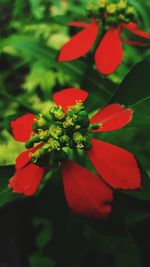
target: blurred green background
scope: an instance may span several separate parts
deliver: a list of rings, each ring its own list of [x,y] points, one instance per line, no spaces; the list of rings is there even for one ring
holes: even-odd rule
[[[145,99],[135,111],[135,120],[131,126],[110,134],[101,134],[100,138],[111,143],[118,145],[134,153],[142,166],[144,175],[147,180],[150,173],[150,142],[149,135],[150,125],[149,121],[150,109],[149,95],[150,77],[150,45],[145,48],[135,48],[124,44],[124,58],[123,62],[116,72],[107,78],[96,71],[93,60],[89,61],[88,56],[79,60],[65,63],[57,63],[56,59],[60,48],[68,39],[76,33],[76,29],[70,29],[66,24],[71,21],[89,21],[88,14],[88,0],[61,0],[26,0],[0,0],[0,30],[1,34],[0,45],[0,167],[1,184],[0,202],[0,206],[16,198],[6,190],[7,181],[14,172],[13,165],[18,154],[24,150],[24,145],[14,141],[8,128],[9,118],[14,115],[29,112],[39,114],[41,110],[45,114],[49,109],[52,99],[52,93],[68,87],[77,87],[87,90],[90,96],[87,106],[91,112],[103,106],[108,102],[116,102],[130,105]],[[148,197],[136,197],[118,193],[116,197],[122,206],[118,208],[116,204],[115,211],[109,223],[96,223],[87,221],[71,214],[66,204],[60,178],[59,172],[53,181],[51,180],[36,198],[27,200],[22,199],[16,204],[12,203],[2,209],[1,214],[3,218],[1,228],[10,227],[9,221],[11,217],[15,217],[12,225],[16,224],[20,218],[17,213],[22,209],[22,215],[30,222],[25,225],[25,219],[21,220],[21,250],[27,252],[23,254],[17,249],[15,253],[22,257],[27,259],[27,265],[20,263],[19,267],[25,266],[38,267],[51,267],[55,266],[64,267],[85,267],[89,266],[120,267],[149,267],[150,263],[149,251],[150,241],[149,223],[150,211],[149,207],[150,193],[149,187],[143,187]],[[129,2],[135,6],[139,12],[139,25],[145,31],[150,32],[150,0],[130,0]],[[127,74],[136,63],[145,59],[141,65],[137,65],[131,74],[125,78]],[[17,232],[16,227],[12,226],[11,234]],[[27,235],[23,236],[22,232],[26,231]],[[0,267],[1,265],[1,253],[0,255]],[[32,247],[28,251],[27,247]]]

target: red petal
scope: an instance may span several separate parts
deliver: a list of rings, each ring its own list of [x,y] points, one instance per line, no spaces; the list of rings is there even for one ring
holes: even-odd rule
[[[17,157],[16,162],[16,166],[15,164],[16,170],[18,170],[24,167],[30,160],[30,153],[33,153],[34,152],[41,147],[42,147],[43,143],[42,143],[38,145],[23,152]]]
[[[127,29],[137,29],[138,27],[137,23],[132,22],[128,23],[122,23],[124,22],[120,23],[120,26]]]
[[[98,70],[102,73],[106,75],[109,75],[114,72],[121,63],[123,58],[123,54],[121,38],[121,32],[120,28],[110,28],[104,36],[96,51],[95,56],[96,65]]]
[[[65,111],[67,111],[68,107],[76,104],[76,101],[80,101],[84,102],[88,96],[88,93],[85,91],[81,89],[75,88],[68,88],[56,93],[53,94],[54,101],[57,106],[61,106],[64,110]]]
[[[127,23],[121,23],[121,26],[134,34],[147,39],[150,39],[150,34],[139,29],[137,24],[135,23],[131,23],[125,24]]]
[[[80,27],[85,28],[89,26],[89,24],[81,21],[74,21],[67,24],[70,26],[76,27]]]
[[[39,167],[32,163],[27,164],[24,168],[17,171],[16,172],[14,176],[10,179],[9,183],[9,187],[14,190],[12,191],[16,193],[21,193],[27,196],[32,195],[36,192],[45,173],[47,169],[48,168],[40,167]]]
[[[130,40],[126,38],[124,39],[122,39],[122,41],[130,45],[135,46],[144,47],[149,45],[149,44],[141,42]]]
[[[12,133],[15,139],[16,140],[22,142],[26,142],[29,138],[32,132],[32,126],[34,122],[36,117],[32,114],[29,113],[29,114],[24,115],[11,121],[10,125],[12,130]]]
[[[98,23],[97,24],[96,20],[93,20],[88,26],[80,32],[78,33],[73,37],[61,48],[59,56],[58,61],[68,61],[76,59],[81,57],[87,53],[92,47],[96,39],[99,28]]]
[[[96,114],[90,121],[90,123],[99,123],[101,124],[99,128],[99,129],[93,131],[99,132],[110,131],[119,129],[123,127],[129,123],[131,121],[133,112],[132,109],[124,109],[124,106],[119,104],[112,104],[105,107]]]
[[[29,149],[21,153],[16,159],[16,165],[15,163],[16,170],[18,170],[22,168],[27,164],[28,164],[28,163],[30,160],[30,153],[34,152],[33,151],[32,147],[31,149]]]
[[[63,181],[64,185],[64,189],[67,201],[70,208],[74,213],[91,218],[96,219],[106,219],[111,211],[111,206],[113,198],[112,191],[100,178],[88,170],[84,168],[72,161],[66,161],[62,166]]]
[[[131,153],[121,148],[108,143],[103,142],[95,139],[92,139],[92,148],[88,153],[89,157],[93,164],[95,168],[102,177],[108,184],[114,188],[123,189],[137,189],[141,187],[141,178],[137,163],[135,159]]]

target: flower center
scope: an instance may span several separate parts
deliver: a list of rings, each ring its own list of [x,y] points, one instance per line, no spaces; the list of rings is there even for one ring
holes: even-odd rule
[[[132,22],[137,22],[138,14],[138,13],[135,7],[129,4],[128,1],[124,0],[97,0],[97,5],[89,4],[88,8],[89,12],[97,17],[99,17],[99,14],[103,14],[105,18],[105,21],[107,25],[116,25],[120,23],[121,22],[127,23]]]
[[[34,132],[26,143],[26,148],[31,148],[40,143],[42,144],[40,148],[38,148],[35,152],[30,154],[31,160],[34,163],[38,165],[44,165],[50,162],[50,164],[57,164],[68,158],[68,156],[70,149],[76,150],[78,149],[87,150],[91,149],[90,133],[92,129],[97,129],[100,125],[96,123],[92,124],[91,125],[89,119],[88,114],[82,102],[78,101],[75,105],[69,107],[67,113],[65,114],[62,108],[57,106],[53,106],[50,110],[48,119],[45,119],[41,113],[33,125]]]

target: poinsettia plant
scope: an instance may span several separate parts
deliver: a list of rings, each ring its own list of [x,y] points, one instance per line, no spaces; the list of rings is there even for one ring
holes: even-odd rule
[[[50,168],[58,168],[61,164],[63,181],[66,198],[69,206],[75,213],[96,219],[107,218],[111,210],[113,198],[113,189],[140,189],[141,185],[141,176],[134,156],[129,152],[123,149],[108,143],[92,138],[92,132],[103,132],[116,130],[121,128],[130,123],[133,113],[131,108],[126,109],[124,105],[116,104],[111,104],[98,111],[91,119],[88,114],[84,106],[84,102],[89,94],[86,91],[74,88],[67,88],[53,95],[55,104],[50,110],[50,117],[46,120],[42,115],[37,118],[32,114],[27,114],[12,121],[11,126],[14,138],[18,141],[25,142],[27,150],[19,155],[16,160],[16,171],[9,183],[9,187],[12,188],[14,193],[21,193],[28,196],[34,194],[37,190],[46,171]],[[76,163],[70,159],[70,153],[75,151],[79,154],[79,150],[86,152],[100,177]]]
[[[144,39],[150,39],[150,34],[143,31],[139,28],[138,23],[138,13],[134,6],[130,5],[126,0],[120,0],[116,3],[112,3],[112,2],[108,0],[104,0],[98,2],[96,7],[93,3],[90,7],[91,22],[87,23],[80,21],[74,22],[70,22],[69,25],[73,27],[79,27],[84,30],[82,30],[74,36],[66,43],[62,47],[59,54],[58,61],[60,62],[74,60],[79,58],[85,55],[91,50],[95,43],[98,37],[99,43],[95,47],[94,55],[96,66],[98,71],[103,74],[108,75],[112,74],[118,67],[121,63],[123,59],[123,43],[135,46],[144,46],[148,45]],[[122,37],[124,30],[126,30],[134,35],[134,40]],[[143,40],[141,41],[136,40],[137,36],[142,38]],[[99,33],[101,33],[101,37],[99,38]]]
[[[6,0],[1,4],[2,14],[1,36],[0,47],[1,51],[0,94],[0,210],[1,214],[0,243],[1,250],[0,257],[0,265],[16,266],[18,258],[18,265],[34,267],[42,266],[46,267],[63,266],[124,266],[139,267],[148,266],[145,262],[149,255],[149,242],[148,235],[150,218],[149,205],[150,198],[149,135],[150,96],[149,92],[150,76],[149,22],[149,1],[122,0],[34,1],[17,0],[13,2]],[[22,257],[27,258],[23,264]],[[142,58],[146,59],[138,63]],[[112,74],[111,78],[106,76]],[[9,247],[11,252],[9,257]]]

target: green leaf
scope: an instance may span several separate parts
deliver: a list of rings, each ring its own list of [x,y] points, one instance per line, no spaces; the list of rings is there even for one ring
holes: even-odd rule
[[[51,48],[47,47],[31,37],[30,38],[26,36],[20,35],[15,35],[0,41],[0,47],[2,48],[6,46],[9,46],[16,50],[18,56],[24,59],[28,63],[30,64],[34,62],[40,62],[44,66],[50,68],[54,68],[68,76],[72,77],[72,83],[76,83],[76,87],[80,86],[81,88],[86,90],[90,92],[92,99],[88,106],[90,110],[94,107],[95,109],[98,108],[106,102],[111,97],[114,92],[115,88],[112,82],[107,79],[103,77],[96,71],[92,68],[91,64],[87,60],[83,61],[84,60],[78,60],[69,62],[57,63],[57,52]]]
[[[41,255],[41,254],[37,252],[38,253],[35,253],[31,255],[29,260],[30,262],[30,266],[33,267],[42,267],[40,266],[47,267],[54,267],[55,265],[53,261],[52,261],[50,257],[45,257],[47,256]]]
[[[132,196],[130,196],[126,194],[125,195],[123,191],[121,192],[116,192],[116,195],[115,200],[120,210],[120,212],[124,218],[125,221],[127,226],[131,226],[144,220],[150,218],[149,203],[148,201],[141,201],[141,199],[137,199]]]
[[[130,107],[134,110],[134,115],[132,121],[129,125],[129,127],[136,126],[143,126],[145,125],[150,126],[150,122],[149,118],[150,112],[150,92],[149,88],[150,80],[150,61],[145,60],[141,62],[136,64],[127,75],[119,87],[117,91],[111,99],[109,103],[118,103],[123,104]]]
[[[109,233],[103,234],[99,232],[95,231],[96,230],[87,226],[86,225],[84,232],[84,234],[89,241],[95,251],[98,251],[98,253],[103,255],[107,252],[108,255],[113,255],[115,267],[127,267],[125,266],[134,267],[141,267],[141,258],[139,253],[139,249],[135,241],[129,231],[130,229],[126,229],[128,230],[128,232],[127,236],[110,236]],[[111,266],[111,264],[107,265],[105,266]]]
[[[142,188],[138,190],[122,190],[121,192],[124,194],[126,194],[134,197],[141,200],[145,200],[150,201],[150,179],[148,175],[142,167],[140,168],[142,180]]]
[[[103,140],[112,143],[136,153],[139,161],[143,163],[142,148],[136,151],[138,144],[134,143],[135,138],[137,138],[135,134],[140,132],[140,138],[144,132],[145,126],[150,127],[150,118],[149,120],[150,112],[150,92],[149,88],[150,80],[150,61],[144,60],[144,61],[137,63],[131,70],[127,75],[119,87],[117,91],[108,103],[118,103],[123,104],[128,107],[131,107],[134,111],[134,115],[131,123],[125,127],[128,129],[122,129],[118,131],[102,133],[98,134],[97,137]],[[146,172],[145,172],[141,166],[142,186],[142,190],[130,190],[132,191],[123,190],[122,193],[127,194],[134,197],[142,200],[146,200],[150,201],[150,180]],[[143,151],[149,155],[148,148],[143,146]],[[145,139],[144,143],[148,143],[148,135],[145,135]],[[146,160],[144,165],[145,167],[147,162]]]
[[[1,207],[7,204],[12,201],[16,200],[18,197],[19,196],[13,193],[12,192],[8,187],[8,183],[10,178],[13,176],[14,172],[14,166],[0,166],[0,207]]]
[[[29,1],[31,6],[31,10],[33,15],[36,19],[42,19],[44,17],[45,7],[43,3],[42,2],[44,1],[38,0],[31,0]]]
[[[148,8],[145,8],[149,6],[148,5],[146,2],[144,7],[143,2],[144,1],[140,0],[139,1],[134,0],[130,0],[131,4],[136,8],[138,12],[141,16],[144,23],[148,30],[149,28],[149,19]],[[140,3],[139,3],[140,1],[142,2]]]
[[[43,249],[48,243],[52,238],[53,230],[51,223],[47,220],[48,219],[38,217],[34,217],[33,219],[33,223],[36,228],[39,228],[40,226],[40,231],[36,237],[36,244],[39,249]]]

